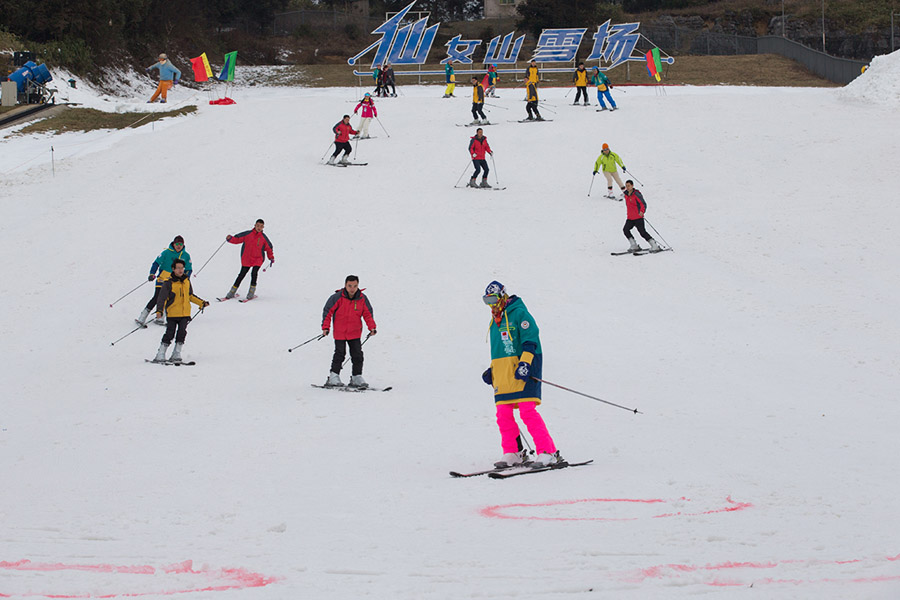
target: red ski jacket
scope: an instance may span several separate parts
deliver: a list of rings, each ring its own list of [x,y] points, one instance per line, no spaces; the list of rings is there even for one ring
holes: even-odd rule
[[[331,329],[335,340],[343,340],[360,339],[362,332],[362,320],[364,320],[370,332],[376,329],[372,308],[368,299],[363,293],[363,289],[359,289],[352,300],[345,289],[339,289],[329,298],[324,307],[322,329]]]
[[[469,152],[473,160],[485,160],[485,153],[493,153],[488,143],[486,136],[481,138],[481,141],[476,136],[472,136],[469,146]]]
[[[241,255],[241,265],[247,267],[252,267],[261,266],[265,259],[267,253],[269,260],[274,260],[273,245],[265,234],[253,229],[236,234],[228,241],[233,244],[242,244]]]
[[[647,206],[640,191],[634,188],[631,194],[626,191],[624,194],[624,198],[627,208],[627,219],[630,220],[643,219]]]
[[[348,124],[344,124],[343,121],[339,121],[333,128],[335,135],[335,142],[348,142],[351,134],[355,135],[359,132],[355,130]]]

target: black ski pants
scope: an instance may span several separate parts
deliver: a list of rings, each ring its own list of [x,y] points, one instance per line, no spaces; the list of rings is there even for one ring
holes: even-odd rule
[[[351,375],[362,375],[364,356],[361,346],[361,342],[360,338],[348,340],[334,340],[335,344],[335,348],[331,368],[331,372],[340,373],[346,356],[346,346],[349,346],[352,368]]]
[[[191,319],[190,317],[169,317],[166,326],[166,330],[162,338],[162,343],[167,345],[171,343],[171,342],[174,337],[176,343],[184,343],[186,336],[186,328]]]
[[[542,118],[538,110],[538,101],[529,101],[526,105],[526,110],[529,117],[537,116],[537,118]],[[532,113],[533,110],[534,116]]]
[[[345,155],[350,155],[352,151],[352,145],[348,142],[335,142],[335,150],[332,157],[336,157],[343,151]]]
[[[483,170],[483,177],[487,178],[489,171],[488,162],[484,159],[473,159],[473,164],[475,168],[474,174],[472,176],[472,180],[478,177],[479,173]]]
[[[626,220],[623,230],[625,237],[630,240],[634,240],[631,234],[631,230],[636,227],[643,239],[649,242],[652,238],[647,232],[645,228],[644,218],[640,218],[638,219],[632,219]]]
[[[481,119],[487,120],[487,118],[483,111],[484,102],[473,102],[471,111],[474,119],[479,119],[479,114]]]
[[[161,285],[154,286],[154,292],[152,297],[145,307],[148,310],[153,311],[157,303],[157,298],[159,293],[161,289]]]
[[[257,278],[260,266],[249,267],[247,266],[242,266],[240,271],[234,283],[234,287],[239,287],[241,284],[248,271],[251,272],[251,286],[257,286]]]
[[[574,103],[578,103],[583,93],[583,99],[586,104],[588,101],[587,87],[581,86],[576,86],[576,97]]]

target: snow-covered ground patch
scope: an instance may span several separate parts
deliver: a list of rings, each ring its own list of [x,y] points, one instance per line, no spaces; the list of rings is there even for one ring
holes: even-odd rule
[[[844,98],[860,100],[870,103],[877,103],[890,105],[896,108],[900,103],[900,50],[889,54],[877,56],[872,59],[868,69],[846,86],[838,91]]]
[[[491,179],[506,191],[453,189],[469,176],[469,88],[458,87],[456,99],[440,99],[444,87],[403,86],[399,98],[376,100],[379,119],[356,150],[359,169],[325,167],[334,124],[355,107],[356,89],[237,89],[233,106],[199,105],[198,115],[104,135],[23,136],[0,141],[2,235],[11,263],[0,287],[4,391],[0,416],[0,596],[164,598],[189,590],[198,600],[312,598],[738,598],[892,599],[900,594],[900,558],[896,424],[900,419],[896,260],[900,213],[892,201],[900,180],[897,110],[877,103],[845,102],[831,90],[728,88],[613,89],[621,110],[611,113],[569,105],[564,90],[546,90],[545,123],[523,124],[522,90],[500,90],[486,132],[495,153]],[[491,391],[479,377],[489,362],[482,289],[495,278],[523,297],[542,331],[545,379],[643,411],[638,415],[548,387],[540,410],[564,456],[594,465],[501,481],[449,478],[448,471],[482,469],[500,456]],[[151,262],[176,234],[184,236],[196,270],[218,251],[192,282],[199,297],[224,296],[239,269],[238,248],[222,244],[226,235],[250,228],[259,217],[275,246],[276,265],[259,276],[259,301],[214,303],[189,329],[185,355],[196,367],[176,368],[146,364],[160,343],[161,327],[138,331],[115,345],[151,295],[149,282],[110,309],[109,304],[145,280]],[[328,339],[285,351],[318,333],[323,303],[349,272],[358,275],[374,307],[379,334],[366,344],[365,377],[389,393],[347,394],[309,387],[325,380],[333,347]],[[649,204],[647,218],[676,251],[640,257],[609,255],[625,248],[623,203],[601,199],[605,182],[598,175],[588,196],[594,162],[604,141],[620,154]],[[53,143],[57,159],[17,163]],[[177,88],[169,106],[190,101],[193,91]]]

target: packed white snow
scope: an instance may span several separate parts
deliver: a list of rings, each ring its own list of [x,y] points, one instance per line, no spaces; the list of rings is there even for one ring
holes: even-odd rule
[[[844,98],[891,105],[895,108],[900,104],[900,49],[890,54],[875,56],[864,72],[839,91]]]
[[[505,89],[489,104],[492,181],[506,191],[456,189],[469,175],[470,88],[442,100],[443,86],[405,86],[397,99],[376,99],[379,120],[355,150],[358,168],[323,167],[336,121],[352,111],[362,89],[237,89],[234,106],[210,106],[200,91],[176,87],[168,108],[199,101],[199,113],[125,131],[4,137],[0,142],[2,233],[8,263],[2,284],[3,396],[0,418],[0,597],[164,598],[190,591],[199,599],[680,598],[897,598],[900,590],[897,442],[900,326],[898,320],[898,111],[878,103],[847,103],[830,89],[726,88],[614,88],[617,113],[572,106],[566,89],[544,90],[546,123],[523,124],[522,91]],[[564,457],[595,464],[506,480],[450,478],[447,472],[485,469],[501,455],[491,392],[479,377],[489,361],[483,288],[494,278],[522,297],[541,328],[545,379],[632,409],[640,415],[545,385],[540,411]],[[178,368],[144,363],[157,349],[163,329],[153,325],[119,341],[151,295],[149,265],[175,235],[183,235],[194,264],[194,292],[214,303],[189,326],[184,356],[198,365]],[[365,344],[365,378],[390,392],[344,393],[310,387],[325,381],[332,352],[331,338],[286,351],[319,333],[323,303],[350,273],[358,275],[374,308],[379,333]],[[623,203],[602,198],[606,182],[592,168],[604,141],[619,154],[647,200],[651,231],[675,250],[656,255],[612,257],[626,247]],[[239,249],[224,237],[250,228],[259,217],[275,247],[276,264],[260,275],[257,301],[219,303],[239,270]],[[145,81],[141,96],[110,102],[143,107],[153,88]]]

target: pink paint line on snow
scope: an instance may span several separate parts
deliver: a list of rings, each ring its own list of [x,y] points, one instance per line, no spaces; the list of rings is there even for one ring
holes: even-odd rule
[[[57,598],[64,599],[97,598],[125,598],[156,595],[167,596],[189,593],[232,590],[265,587],[282,579],[253,572],[241,568],[211,569],[206,568],[195,570],[190,560],[159,568],[147,565],[130,566],[124,565],[100,564],[95,565],[54,563],[35,563],[28,560],[21,560],[14,562],[0,561],[0,570],[44,572],[75,571],[109,574],[152,575],[166,574],[177,575],[195,575],[205,580],[200,586],[181,589],[167,589],[159,591],[137,592],[121,592],[104,594],[70,593],[47,593],[31,592],[24,594],[16,594],[16,597]],[[13,596],[0,593],[0,597],[5,598]]]
[[[745,587],[749,585],[779,584],[802,585],[828,583],[872,583],[900,581],[900,575],[878,575],[867,577],[836,578],[832,577],[803,579],[770,577],[758,578],[753,576],[754,571],[777,569],[786,565],[799,565],[804,568],[861,563],[867,563],[871,568],[885,562],[900,560],[899,556],[873,559],[856,559],[827,561],[817,560],[801,560],[795,559],[775,561],[741,562],[730,562],[702,565],[680,564],[665,564],[641,569],[621,575],[620,580],[632,583],[641,583],[649,579],[678,579],[682,574],[709,572],[715,574],[710,581],[701,582],[705,585],[717,587]],[[720,576],[722,571],[741,571],[748,571],[743,579],[735,575],[727,579]]]
[[[644,517],[595,517],[591,516],[573,517],[545,517],[525,514],[515,515],[508,514],[504,511],[512,509],[545,508],[559,506],[583,504],[605,504],[618,503],[651,505],[656,504],[666,504],[673,501],[662,499],[601,498],[588,499],[566,500],[527,504],[520,503],[490,506],[483,508],[478,512],[483,516],[491,518],[518,520],[567,521],[634,521]],[[688,513],[683,512],[665,513],[652,515],[648,518],[666,518],[680,516],[696,516],[738,511],[753,507],[752,503],[736,502],[727,496],[725,506],[705,511]],[[681,497],[676,501],[685,502],[692,502],[690,498]]]

